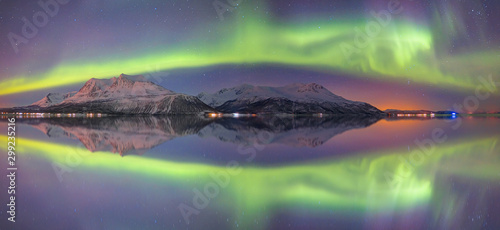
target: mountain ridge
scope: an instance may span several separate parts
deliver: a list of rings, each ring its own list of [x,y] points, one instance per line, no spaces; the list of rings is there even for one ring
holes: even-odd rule
[[[198,98],[206,104],[213,107],[218,110],[224,112],[263,113],[271,113],[275,112],[280,113],[314,113],[337,114],[385,114],[368,103],[348,100],[331,92],[323,86],[315,83],[295,83],[279,87],[261,86],[256,86],[245,84],[230,88],[224,88],[212,94],[204,92],[197,95]]]
[[[25,108],[32,109],[38,105],[38,110],[42,110],[47,112],[72,113],[84,113],[89,112],[118,114],[200,114],[215,111],[194,96],[174,92],[147,80],[143,75],[130,75],[122,74],[118,77],[114,77],[109,79],[101,79],[91,78],[74,94],[57,103],[42,103],[32,104]]]
[[[91,78],[77,91],[64,94],[56,93],[48,94],[45,98],[25,107],[18,107],[12,108],[24,111],[37,111],[52,113],[98,113],[132,115],[145,114],[149,115],[162,114],[199,114],[216,113],[289,114],[305,114],[374,115],[378,116],[386,114],[368,103],[349,100],[335,94],[320,84],[314,83],[295,83],[278,87],[244,84],[230,88],[224,88],[212,94],[203,92],[195,96],[177,93],[147,80],[143,75],[130,75],[122,74],[117,77],[106,79]]]

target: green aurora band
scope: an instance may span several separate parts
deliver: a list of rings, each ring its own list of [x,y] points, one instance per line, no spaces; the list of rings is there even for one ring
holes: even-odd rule
[[[490,181],[499,181],[500,158],[497,153],[496,146],[499,136],[436,146],[435,150],[428,155],[424,155],[422,162],[409,170],[408,165],[403,159],[408,160],[412,155],[405,149],[396,149],[388,151],[363,154],[341,159],[326,160],[274,167],[242,166],[239,174],[230,177],[230,181],[210,203],[216,207],[225,204],[246,212],[245,216],[235,216],[242,220],[241,226],[250,226],[254,219],[262,220],[274,211],[272,207],[304,207],[313,212],[321,213],[331,211],[375,212],[379,213],[400,211],[423,205],[429,205],[435,194],[436,178],[444,176],[459,176],[465,178],[473,178]],[[86,149],[73,146],[50,143],[22,138],[17,138],[17,151],[31,157],[43,159],[49,162],[69,166],[67,162],[73,162],[72,173],[86,174],[97,170],[105,174],[133,174],[155,183],[170,184],[189,192],[195,187],[203,192],[203,186],[214,181],[210,174],[224,172],[226,167],[194,163],[182,163],[137,156],[129,156],[122,158],[108,152],[90,152]],[[7,136],[0,136],[0,145],[6,145]]]
[[[81,57],[77,59],[61,61],[48,71],[26,75],[13,76],[0,82],[1,95],[11,94],[75,84],[84,82],[91,78],[108,78],[120,73],[135,74],[149,73],[153,67],[156,71],[224,65],[246,65],[273,64],[324,72],[345,73],[364,78],[378,78],[390,80],[410,81],[456,90],[471,91],[478,82],[475,78],[500,71],[496,51],[478,51],[457,56],[451,56],[442,51],[437,41],[447,40],[429,26],[398,18],[399,15],[393,15],[387,26],[382,26],[380,32],[371,38],[366,47],[357,48],[355,40],[357,28],[363,32],[369,21],[376,22],[375,18],[368,17],[355,20],[346,18],[333,21],[326,20],[320,16],[311,18],[306,22],[297,23],[274,20],[270,17],[248,14],[244,7],[235,11],[235,20],[227,20],[223,22],[211,22],[211,28],[217,28],[213,37],[201,38],[194,36],[189,40],[175,44],[171,44],[142,50],[138,47],[128,55],[113,55],[108,52],[98,57]],[[347,57],[341,47],[348,45],[358,50]],[[452,26],[444,22],[439,27]],[[243,13],[248,17],[242,18]]]

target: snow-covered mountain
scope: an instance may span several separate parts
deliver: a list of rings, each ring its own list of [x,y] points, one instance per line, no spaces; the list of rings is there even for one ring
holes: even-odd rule
[[[262,113],[307,113],[344,114],[382,114],[384,113],[367,103],[361,102],[351,101],[334,94],[324,87],[315,83],[303,84],[298,83],[280,87],[256,86],[246,84],[231,88],[225,88],[213,94],[201,93],[197,97],[206,104],[215,108],[220,111],[227,112]]]
[[[75,95],[78,92],[71,92],[69,93],[64,93],[66,94],[60,93],[49,93],[47,96],[40,100],[30,105],[34,106],[45,107],[46,107],[61,103],[62,101]]]
[[[303,84],[298,83],[280,87],[255,86],[246,84],[231,88],[225,88],[213,94],[201,93],[197,97],[173,92],[147,80],[143,75],[132,76],[121,74],[120,76],[109,79],[90,79],[79,91],[66,94],[49,94],[43,99],[28,106],[12,108],[18,111],[36,111],[66,113],[84,113],[88,112],[114,114],[198,114],[217,111],[230,113],[285,114],[313,114],[317,113],[330,114],[358,114],[381,115],[385,113],[367,103],[348,100],[340,96],[334,94],[324,87],[315,83]]]
[[[66,103],[75,103],[88,101],[89,99],[94,100],[105,100],[112,98],[142,97],[146,96],[149,97],[171,95],[176,95],[176,93],[146,80],[142,75],[132,76],[121,74],[117,79],[116,77],[109,79],[97,79],[93,78],[86,82],[84,86],[72,97],[64,101]]]
[[[205,104],[194,96],[187,95],[174,92],[147,80],[143,75],[132,76],[121,74],[118,78],[116,77],[109,79],[97,79],[93,78],[86,82],[84,86],[77,92],[72,94],[68,94],[62,101],[55,100],[54,103],[42,103],[46,100],[39,101],[37,105],[43,110],[49,112],[69,112],[73,113],[84,112],[94,112],[118,114],[196,114],[213,111],[213,109]]]

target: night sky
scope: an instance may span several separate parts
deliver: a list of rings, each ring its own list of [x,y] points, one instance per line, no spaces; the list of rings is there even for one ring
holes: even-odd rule
[[[251,1],[239,0],[201,1],[183,0],[157,1],[41,0],[49,5],[46,12],[36,1],[0,0],[0,107],[26,105],[38,100],[50,92],[65,92],[79,89],[89,78],[110,78],[122,74],[143,74],[152,81],[177,92],[195,95],[203,91],[213,92],[221,88],[247,83],[261,85],[279,86],[299,82],[315,82],[323,85],[334,93],[349,99],[368,102],[380,108],[421,109],[443,110],[452,108],[455,103],[463,104],[465,99],[476,96],[476,91],[489,77],[500,85],[500,2],[493,0],[411,0],[308,1],[288,0]],[[498,90],[491,93],[484,86],[477,111],[500,111],[500,94]]]

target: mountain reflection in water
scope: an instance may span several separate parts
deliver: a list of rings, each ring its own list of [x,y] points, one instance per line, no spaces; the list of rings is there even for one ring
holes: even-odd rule
[[[203,138],[215,138],[221,141],[245,145],[249,145],[256,142],[260,137],[265,135],[274,137],[267,143],[274,143],[297,147],[309,147],[313,148],[323,144],[335,136],[352,129],[365,128],[377,122],[380,118],[359,116],[329,116],[323,117],[301,116],[296,117],[288,116],[279,116],[240,118],[228,118],[212,119],[196,116],[125,116],[123,117],[107,117],[90,119],[80,118],[23,119],[18,119],[18,122],[26,124],[36,128],[52,138],[61,137],[66,137],[78,140],[90,151],[108,151],[122,155],[133,154],[143,155],[147,150],[178,137],[189,135],[197,135]]]

